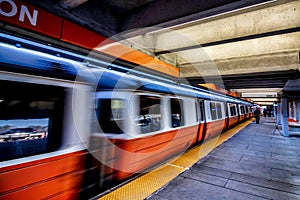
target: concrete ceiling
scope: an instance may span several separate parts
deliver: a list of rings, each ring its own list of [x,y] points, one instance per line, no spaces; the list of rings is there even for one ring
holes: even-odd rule
[[[186,79],[193,85],[212,82],[226,89],[239,92],[243,97],[243,93],[255,93],[261,98],[260,93],[266,93],[275,89],[279,96],[287,80],[299,78],[300,24],[300,0],[271,0],[267,1],[257,0],[245,0],[241,1],[225,0],[187,0],[183,1],[179,0],[56,0],[40,1],[26,0],[26,1],[95,31],[107,37],[112,37],[123,43],[178,67],[182,78]]]

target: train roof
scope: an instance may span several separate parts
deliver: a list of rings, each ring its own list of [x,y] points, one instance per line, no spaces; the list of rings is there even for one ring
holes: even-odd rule
[[[121,73],[106,69],[107,70],[101,70],[97,76],[99,77],[97,88],[98,91],[103,90],[136,90],[145,91],[175,95],[192,97],[204,99],[209,99],[219,101],[223,101],[231,103],[240,103],[251,105],[251,103],[247,102],[220,94],[216,93],[212,91],[204,91],[194,87],[188,85],[182,84],[177,85],[176,83],[172,84],[153,80],[143,77],[139,77],[125,73]]]
[[[0,70],[21,73],[25,73],[34,75],[71,80],[75,80],[77,75],[78,68],[77,64],[66,59],[43,53],[36,52],[34,53],[30,50],[24,48],[20,48],[16,46],[0,43],[0,59],[1,63]]]
[[[69,80],[77,80],[79,72],[83,69],[88,69],[94,74],[93,80],[98,80],[97,85],[97,90],[111,90],[115,89],[130,90],[139,90],[162,93],[173,95],[187,96],[204,99],[209,99],[234,103],[241,103],[251,105],[251,103],[247,102],[231,97],[216,93],[217,92],[208,91],[185,84],[178,84],[169,80],[161,81],[163,78],[156,77],[156,81],[144,77],[128,74],[129,70],[125,71],[128,73],[121,72],[116,72],[116,71],[103,68],[103,63],[99,64],[102,67],[95,65],[89,68],[81,62],[68,59],[36,51],[31,50],[15,45],[0,43],[0,59],[1,63],[0,70],[36,75]],[[80,73],[80,75],[84,74],[85,77],[80,77],[87,81],[92,80],[87,73]]]

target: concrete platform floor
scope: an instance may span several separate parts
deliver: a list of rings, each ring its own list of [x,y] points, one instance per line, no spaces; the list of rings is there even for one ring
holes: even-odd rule
[[[205,157],[199,161],[188,170],[183,173],[157,192],[146,199],[153,200],[187,200],[196,199],[194,200],[207,199],[211,200],[230,199],[228,200],[239,199],[243,200],[250,199],[264,199],[285,200],[300,199],[300,137],[285,137],[281,136],[279,131],[276,127],[274,118],[266,118],[262,117],[260,125],[253,122],[230,139],[211,152]]]

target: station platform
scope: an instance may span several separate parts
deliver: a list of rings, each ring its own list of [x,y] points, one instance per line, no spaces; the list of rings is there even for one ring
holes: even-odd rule
[[[285,137],[281,135],[280,131],[275,125],[275,119],[262,117],[259,125],[252,120],[249,120],[224,133],[220,136],[188,151],[188,152],[171,160],[158,168],[100,197],[99,199],[137,199],[160,200],[165,200],[218,199],[256,199],[300,199],[300,137]]]

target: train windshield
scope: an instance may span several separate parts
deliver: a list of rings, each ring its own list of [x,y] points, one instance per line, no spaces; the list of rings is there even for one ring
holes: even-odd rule
[[[100,99],[99,98],[98,103],[96,110],[96,114],[98,118],[99,125],[101,129],[101,132],[106,133],[113,133],[117,134],[124,133],[124,128],[125,104],[126,104],[125,100],[117,99]]]

